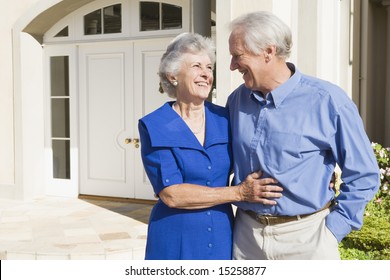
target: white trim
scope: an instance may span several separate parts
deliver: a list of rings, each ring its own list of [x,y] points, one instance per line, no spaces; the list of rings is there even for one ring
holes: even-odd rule
[[[121,39],[125,40],[149,37],[162,37],[173,36],[183,32],[189,32],[190,28],[190,7],[189,0],[163,0],[165,1],[148,0],[148,2],[157,2],[180,6],[182,9],[182,28],[176,29],[149,31],[140,31],[140,22],[139,18],[140,4],[141,0],[98,0],[85,5],[60,20],[44,34],[43,40],[44,44],[53,44],[69,42],[70,43],[74,43],[88,41],[88,42]],[[83,20],[85,15],[98,9],[100,9],[115,4],[122,4],[122,32],[109,34],[84,35],[84,24]],[[65,37],[53,37],[67,25],[69,28],[69,36]]]

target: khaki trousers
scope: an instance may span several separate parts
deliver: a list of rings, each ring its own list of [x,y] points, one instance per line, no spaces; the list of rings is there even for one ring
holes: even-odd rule
[[[325,219],[329,212],[329,208],[307,217],[300,220],[269,226],[262,225],[243,211],[238,208],[236,215],[233,238],[233,259],[240,260],[340,260],[338,248],[338,243],[335,237],[325,225]]]

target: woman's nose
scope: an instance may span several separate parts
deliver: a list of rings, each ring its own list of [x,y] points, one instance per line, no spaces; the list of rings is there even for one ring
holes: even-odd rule
[[[213,76],[213,71],[209,68],[202,67],[201,70],[201,76],[203,76],[208,77]]]

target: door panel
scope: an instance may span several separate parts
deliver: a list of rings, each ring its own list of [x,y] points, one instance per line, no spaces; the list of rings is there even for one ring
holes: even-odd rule
[[[159,92],[159,78],[157,73],[161,57],[171,39],[156,39],[142,41],[89,45],[84,45],[79,48],[80,75],[80,193],[84,194],[142,199],[155,199],[152,187],[144,171],[140,153],[138,126],[138,119],[159,107],[165,102],[170,100],[167,95]]]
[[[167,46],[172,39],[166,39],[151,40],[136,42],[134,45],[134,64],[137,70],[134,74],[135,79],[134,82],[136,95],[134,96],[137,106],[134,107],[135,119],[137,120],[156,109],[169,100],[171,100],[165,93],[161,94],[159,91],[159,82],[158,71],[160,60]],[[153,189],[149,181],[142,165],[137,164],[135,167],[135,198],[140,198],[151,197],[153,194]],[[135,156],[135,162],[142,162],[139,151]],[[138,129],[134,134],[139,138]]]
[[[132,109],[133,105],[131,59],[132,47],[130,43],[103,44],[80,47],[80,176],[80,194],[87,194],[120,197],[133,197],[132,181],[134,157],[134,148],[124,142],[133,129],[134,124]]]

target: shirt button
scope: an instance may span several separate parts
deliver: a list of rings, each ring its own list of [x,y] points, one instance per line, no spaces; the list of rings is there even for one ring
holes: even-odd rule
[[[207,181],[206,184],[208,186],[212,183],[209,181]]]
[[[209,211],[206,213],[209,217],[211,214],[211,212]]]
[[[209,231],[207,232],[211,232],[212,230],[212,228],[210,226],[207,230]]]
[[[170,183],[168,182],[171,180],[167,179],[165,181],[166,183]]]
[[[210,166],[207,167],[209,171],[210,170],[213,168]]]
[[[211,244],[210,242],[208,245],[209,248],[212,248],[213,246],[212,242]]]

